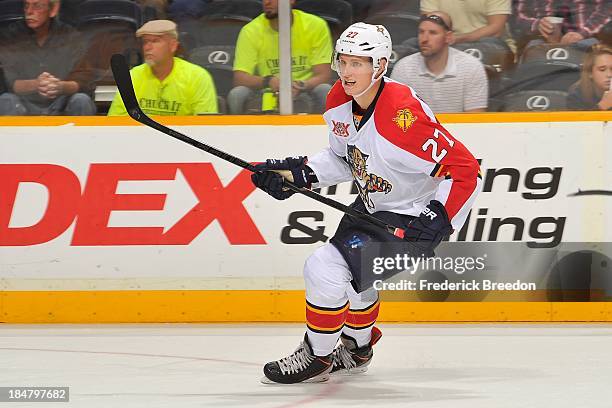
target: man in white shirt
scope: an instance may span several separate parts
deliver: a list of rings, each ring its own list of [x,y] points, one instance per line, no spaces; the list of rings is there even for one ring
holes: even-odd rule
[[[391,78],[408,85],[415,89],[419,95],[432,109],[435,113],[454,112],[482,112],[487,110],[488,90],[488,82],[484,67],[479,60],[463,52],[449,47],[454,41],[451,18],[445,13],[437,11],[423,16],[420,23],[418,37],[420,52],[403,58],[395,64]]]

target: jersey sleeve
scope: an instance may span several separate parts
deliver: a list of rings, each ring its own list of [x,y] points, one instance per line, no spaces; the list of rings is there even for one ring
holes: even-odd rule
[[[326,111],[323,116],[328,127],[329,147],[309,159],[308,165],[314,171],[320,183],[312,184],[316,188],[325,187],[347,181],[352,180],[352,174],[350,168],[344,158],[346,155],[346,142],[340,137],[335,135],[333,131],[333,123],[330,118],[331,110],[335,109],[344,104],[352,101],[352,98],[344,93],[340,81],[336,81],[328,94],[326,101]]]
[[[381,110],[376,123],[381,135],[399,149],[393,166],[405,171],[414,171],[415,168],[440,182],[434,198],[444,205],[454,229],[459,230],[463,225],[480,189],[481,181],[478,162],[465,146],[451,135],[439,122],[429,107],[417,95],[412,88],[395,83],[388,87],[394,89],[396,94],[401,92],[402,96],[393,98],[393,103],[386,104]]]
[[[318,183],[313,183],[313,188],[318,188],[325,187],[352,180],[352,174],[348,165],[344,159],[335,153],[331,147],[329,147],[308,159],[308,166],[313,170],[319,181]]]

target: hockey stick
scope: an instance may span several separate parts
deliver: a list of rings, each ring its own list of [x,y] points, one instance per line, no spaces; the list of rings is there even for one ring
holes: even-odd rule
[[[114,78],[124,104],[129,115],[135,120],[179,140],[252,172],[257,172],[255,166],[239,158],[224,152],[206,144],[202,143],[183,134],[167,127],[153,120],[144,113],[139,106],[134,90],[128,66],[125,57],[120,54],[114,54],[111,58],[111,66]],[[404,230],[395,226],[389,225],[370,215],[354,209],[336,201],[323,196],[309,189],[298,187],[286,179],[284,185],[291,190],[304,195],[359,219],[384,229],[388,232],[400,238],[404,237]]]

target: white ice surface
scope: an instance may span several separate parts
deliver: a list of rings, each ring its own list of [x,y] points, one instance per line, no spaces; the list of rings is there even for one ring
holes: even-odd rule
[[[381,325],[384,337],[375,348],[375,356],[369,371],[364,375],[335,377],[323,384],[265,385],[259,382],[263,363],[288,355],[298,344],[305,330],[302,325],[0,325],[0,386],[70,386],[70,403],[0,403],[8,407],[145,407],[277,407],[388,407],[483,408],[612,407],[612,325]]]

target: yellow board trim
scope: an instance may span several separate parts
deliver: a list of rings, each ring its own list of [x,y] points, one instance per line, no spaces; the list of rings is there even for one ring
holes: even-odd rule
[[[558,112],[502,112],[478,113],[438,114],[438,118],[441,123],[505,123],[528,122],[566,122],[589,121],[612,121],[612,111],[580,111],[576,112],[560,111]],[[188,126],[207,125],[211,126],[230,125],[265,125],[269,126],[296,125],[324,125],[322,115],[211,115],[209,116],[154,116],[153,118],[163,124],[170,126]],[[98,116],[82,117],[72,116],[26,117],[20,116],[6,117],[0,117],[0,126],[63,126],[67,125],[82,126],[141,126],[138,122],[128,117],[114,117]]]
[[[0,322],[9,323],[129,323],[177,322],[305,322],[304,292],[300,290],[272,291],[261,291],[235,290],[229,291],[204,290],[198,291],[0,291]],[[384,322],[612,322],[612,303],[598,302],[559,303],[553,302],[383,302],[378,320]]]

